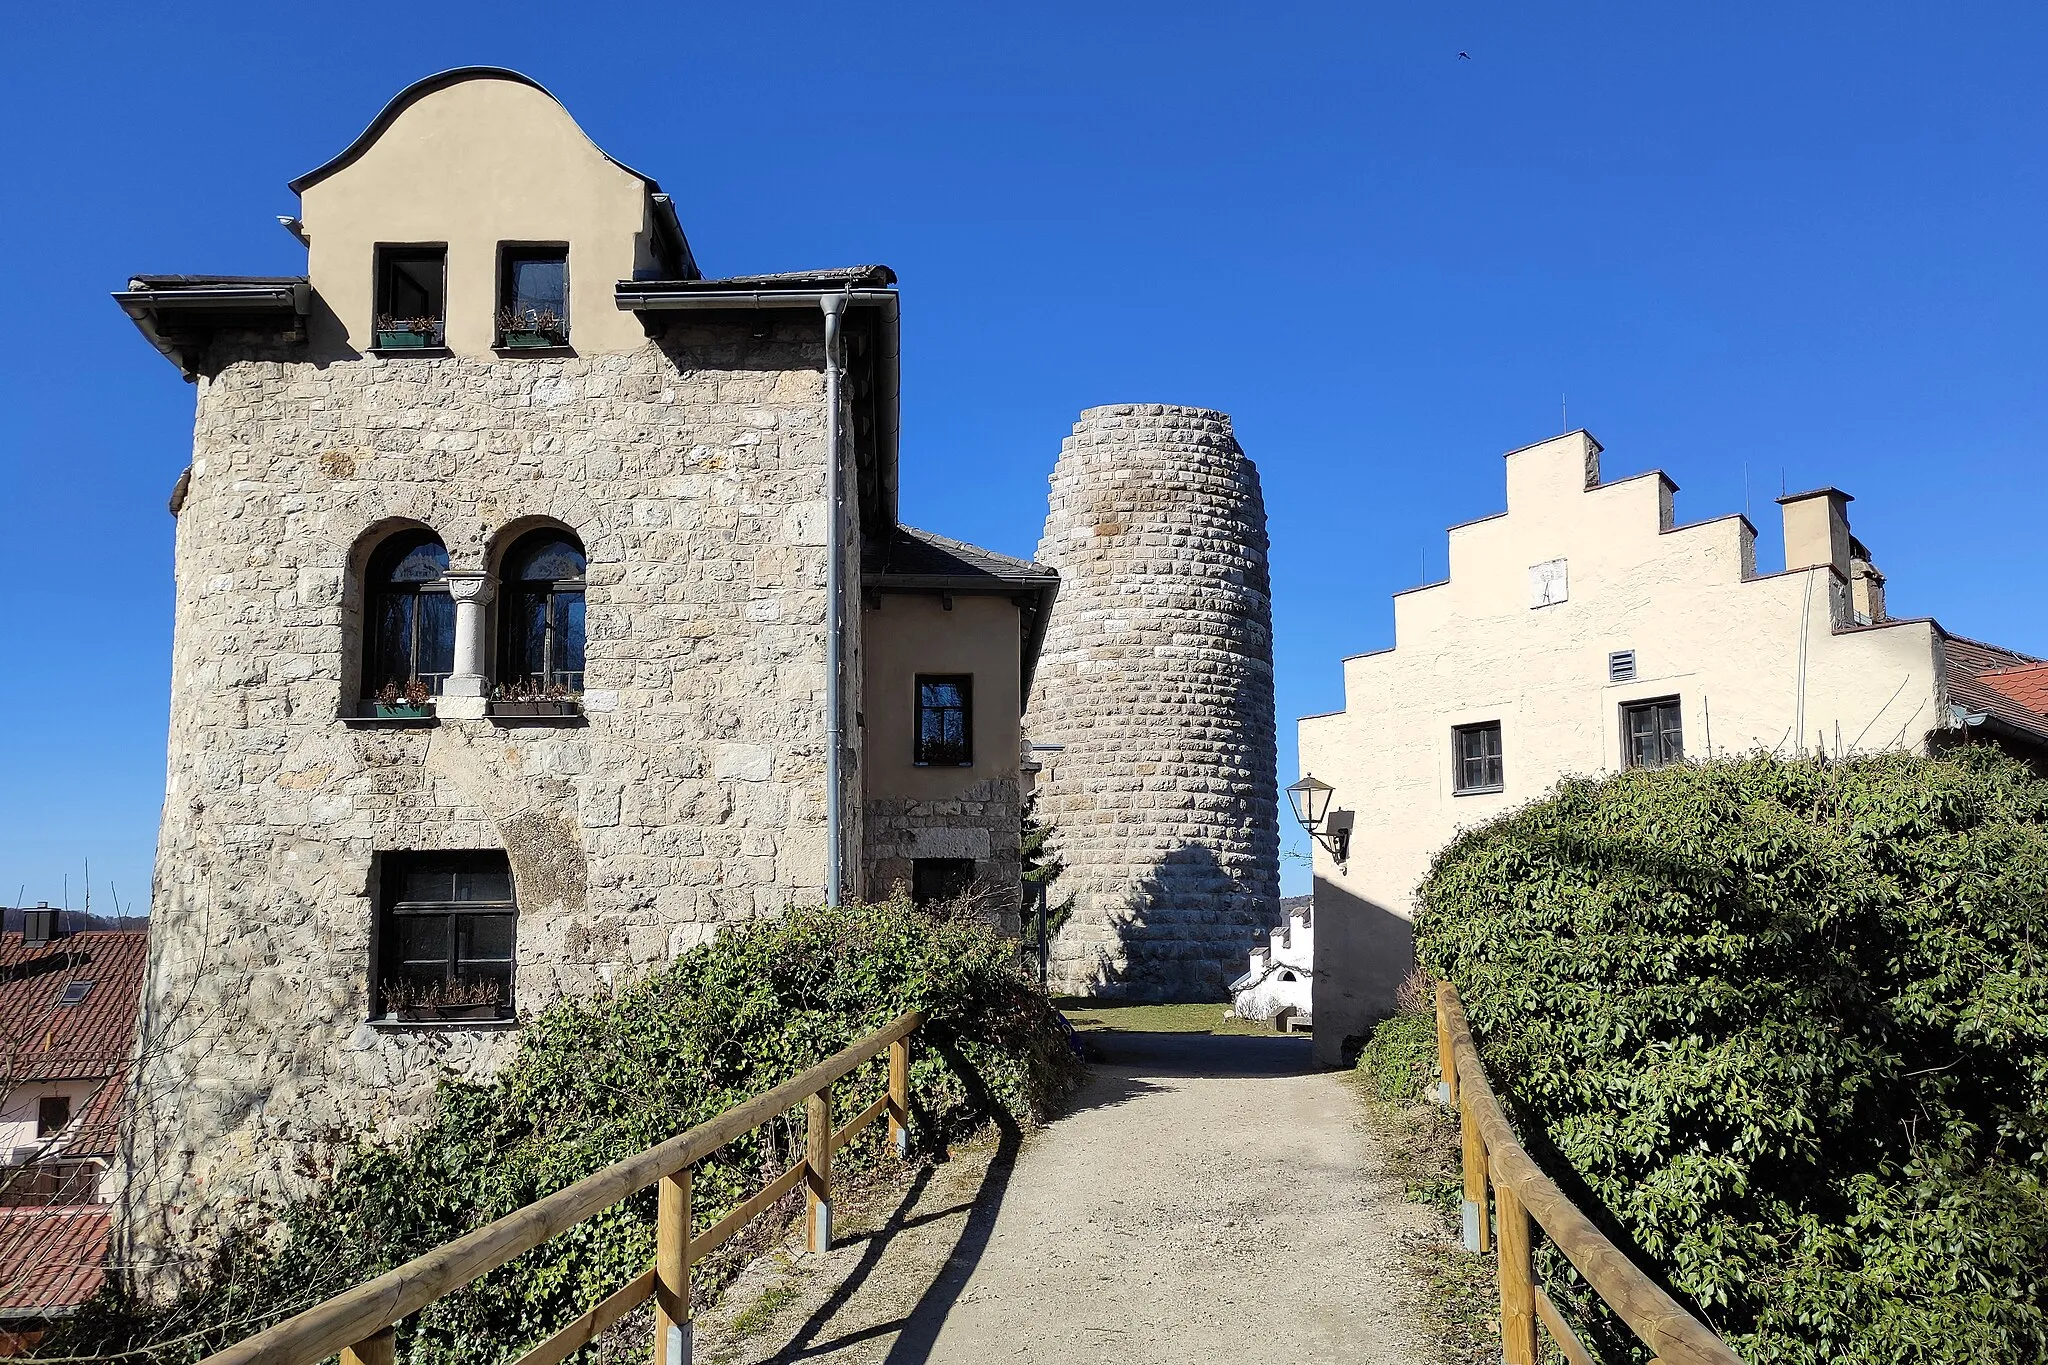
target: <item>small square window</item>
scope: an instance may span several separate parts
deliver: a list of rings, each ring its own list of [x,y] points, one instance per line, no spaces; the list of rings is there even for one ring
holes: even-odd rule
[[[91,991],[94,984],[93,980],[78,980],[67,984],[58,1002],[60,1006],[76,1006],[83,1003]]]
[[[957,900],[966,895],[973,883],[975,874],[975,860],[962,858],[927,858],[912,860],[912,901],[919,906]]]
[[[514,883],[506,854],[499,851],[431,853],[384,853],[377,931],[377,1010],[381,1015],[426,1023],[512,1019],[517,913]]]
[[[379,246],[376,255],[376,310],[374,347],[379,350],[438,348],[444,344],[446,247],[440,246]]]
[[[1680,700],[1675,696],[1625,704],[1622,708],[1622,737],[1624,766],[1630,768],[1651,768],[1684,761]]]
[[[973,762],[972,743],[972,677],[967,675],[920,675],[915,679],[917,695],[917,722],[914,762],[921,766],[971,766]]]
[[[499,289],[498,346],[511,349],[568,345],[569,291],[567,246],[508,246],[501,247]]]
[[[57,1095],[43,1097],[38,1101],[37,1120],[37,1135],[38,1139],[53,1137],[61,1133],[70,1120],[71,1101],[68,1096]]]
[[[1454,793],[1459,795],[1498,792],[1504,789],[1504,769],[1501,722],[1491,722],[1454,727]]]

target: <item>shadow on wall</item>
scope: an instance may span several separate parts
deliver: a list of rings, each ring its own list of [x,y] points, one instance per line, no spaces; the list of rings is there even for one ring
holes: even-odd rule
[[[1206,846],[1185,843],[1172,849],[1128,892],[1124,907],[1110,909],[1104,925],[1070,918],[1055,945],[1071,956],[1067,976],[1092,974],[1097,984],[1090,993],[1100,998],[1148,1002],[1225,1002],[1229,983],[1244,971],[1249,950],[1264,942],[1280,920],[1277,898],[1258,895],[1247,875],[1226,865]]]
[[[1314,1059],[1322,1067],[1348,1066],[1372,1027],[1394,1012],[1397,988],[1415,966],[1413,923],[1406,917],[1361,895],[1345,877],[1330,878],[1319,874],[1314,879],[1315,966],[1313,979]]]

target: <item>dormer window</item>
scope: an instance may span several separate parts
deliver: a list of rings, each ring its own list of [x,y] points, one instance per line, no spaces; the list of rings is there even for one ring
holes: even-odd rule
[[[440,348],[444,343],[446,247],[436,246],[381,246],[377,248],[376,314],[374,348],[380,350]]]
[[[497,320],[498,346],[511,350],[568,345],[568,251],[566,245],[501,246],[500,307]]]

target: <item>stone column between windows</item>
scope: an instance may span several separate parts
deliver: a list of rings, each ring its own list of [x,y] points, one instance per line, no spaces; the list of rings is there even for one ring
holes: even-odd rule
[[[446,682],[436,713],[444,717],[480,719],[485,715],[490,684],[486,655],[484,610],[494,596],[495,579],[485,572],[451,572],[445,577],[455,606],[455,627],[452,674]]]

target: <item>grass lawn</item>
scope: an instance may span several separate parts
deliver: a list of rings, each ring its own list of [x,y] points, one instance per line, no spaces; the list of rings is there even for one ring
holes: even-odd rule
[[[1167,1004],[1128,1004],[1062,996],[1054,1001],[1078,1032],[1105,1031],[1278,1035],[1270,1022],[1225,1019],[1225,1003]]]

